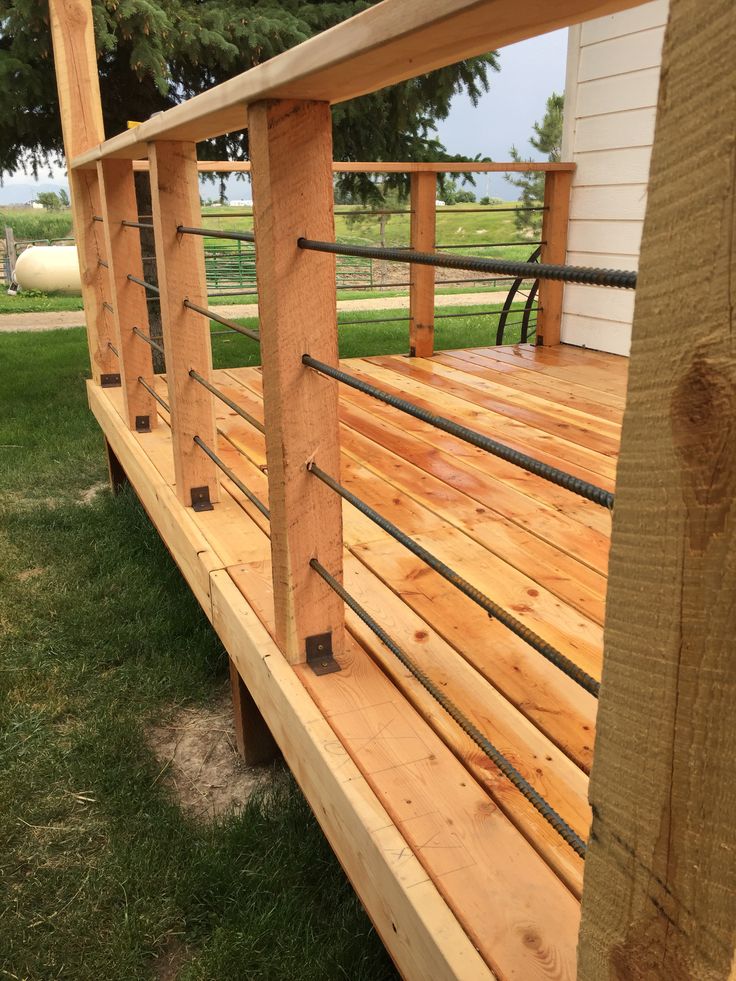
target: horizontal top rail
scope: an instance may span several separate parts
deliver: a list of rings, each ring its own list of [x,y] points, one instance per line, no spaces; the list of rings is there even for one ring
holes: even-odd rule
[[[563,0],[540,7],[538,0],[387,0],[249,70],[102,143],[71,161],[72,169],[90,167],[103,157],[146,158],[150,141],[177,140],[196,142],[247,128],[247,105],[270,99],[295,99],[339,103],[520,40],[637,5],[642,0]]]
[[[336,173],[409,173],[420,172],[443,173],[462,173],[554,171],[575,171],[577,165],[572,162],[526,161],[349,161],[333,161],[332,170]],[[251,161],[228,161],[198,160],[197,165],[198,171],[204,173],[251,172]],[[133,170],[147,172],[149,168],[149,160],[134,160]]]

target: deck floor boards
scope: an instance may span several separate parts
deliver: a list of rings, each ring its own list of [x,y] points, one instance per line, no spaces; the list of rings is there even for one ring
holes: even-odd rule
[[[343,673],[318,679],[305,669],[297,673],[479,951],[498,977],[573,978],[582,862],[356,616],[348,610],[351,649]],[[604,510],[372,398],[341,386],[341,480],[346,486],[594,676],[600,678],[610,519]],[[355,596],[584,838],[588,832],[587,776],[592,762],[596,701],[350,505],[344,503],[345,583]],[[525,346],[442,352],[432,360],[382,357],[344,361],[344,370],[607,488],[613,487],[626,380],[626,359],[577,349],[537,349]],[[222,479],[222,505],[196,519],[213,552],[269,632],[273,629],[268,522],[227,477]],[[216,406],[220,456],[245,484],[266,503],[268,494],[264,437],[219,401]],[[214,382],[256,418],[263,419],[261,373],[256,367],[215,371]],[[164,428],[147,445],[165,483],[174,483]],[[165,396],[165,378],[157,379],[158,389]]]

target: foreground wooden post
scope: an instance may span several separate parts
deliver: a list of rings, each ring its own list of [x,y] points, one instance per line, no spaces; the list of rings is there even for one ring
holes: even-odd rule
[[[585,872],[578,976],[586,981],[657,979],[716,981],[734,977],[736,933],[736,604],[736,335],[734,328],[734,133],[736,129],[736,19],[732,0],[672,0],[662,68],[663,81],[652,157],[648,209],[645,220],[613,534],[601,703],[590,794],[594,817]],[[693,84],[701,66],[710,66],[707,85]],[[692,290],[692,282],[708,282],[707,290]]]
[[[540,263],[563,264],[566,260],[570,198],[572,179],[572,171],[547,171],[545,175],[544,211],[542,225]],[[560,336],[564,283],[540,279],[538,292],[537,337],[537,346],[552,346],[560,343]]]
[[[339,653],[343,647],[344,613],[342,602],[308,564],[314,556],[336,577],[342,577],[342,522],[340,498],[306,470],[312,459],[333,476],[340,475],[337,383],[302,365],[304,353],[332,364],[338,363],[334,256],[299,250],[296,241],[301,236],[334,241],[331,117],[328,103],[284,101],[258,103],[249,107],[249,136],[253,175],[255,229],[269,490],[276,640],[290,663],[304,662],[307,638],[331,632],[334,652]]]
[[[67,162],[105,140],[104,136],[91,5],[88,0],[48,0],[63,137]],[[69,178],[74,232],[76,241],[92,374],[98,384],[113,385],[120,383],[117,360],[109,345],[117,341],[113,318],[106,316],[103,278],[106,271],[99,265],[99,259],[104,257],[103,231],[100,223],[93,220],[93,216],[100,214],[101,205],[96,171],[69,171]]]
[[[203,239],[198,236],[178,234],[177,226],[201,227],[201,216],[195,143],[165,142],[150,145],[149,153],[154,231],[171,421],[177,497],[184,504],[202,510],[218,500],[217,467],[193,441],[198,435],[209,448],[216,450],[215,414],[212,395],[188,375],[193,368],[208,380],[211,374],[211,344],[209,319],[184,307],[185,297],[200,306],[207,306]]]
[[[98,163],[98,177],[100,185],[110,287],[113,298],[113,313],[116,334],[119,340],[119,364],[128,423],[131,429],[141,432],[149,431],[157,425],[156,402],[138,379],[142,377],[149,385],[153,385],[153,371],[150,347],[133,333],[134,326],[148,335],[148,312],[146,296],[140,286],[127,279],[128,273],[144,279],[139,230],[121,224],[123,220],[137,220],[137,209],[133,169],[131,160],[109,158]]]
[[[432,357],[434,350],[435,267],[410,264],[410,357]],[[415,251],[434,252],[436,240],[436,173],[419,171],[411,174],[411,246]]]

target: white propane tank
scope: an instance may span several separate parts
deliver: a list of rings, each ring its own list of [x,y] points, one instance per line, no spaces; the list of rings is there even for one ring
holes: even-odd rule
[[[58,292],[70,294],[81,294],[81,285],[76,246],[29,246],[18,256],[15,267],[15,280],[23,289],[45,292]]]

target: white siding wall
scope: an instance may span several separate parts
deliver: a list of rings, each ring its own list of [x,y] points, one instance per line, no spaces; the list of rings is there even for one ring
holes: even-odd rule
[[[637,269],[657,102],[662,44],[669,0],[656,0],[639,7],[570,28],[562,159],[575,161],[578,167],[573,181],[568,246],[569,263],[627,269]],[[634,292],[568,285],[563,298],[562,341],[619,354],[629,353]]]

